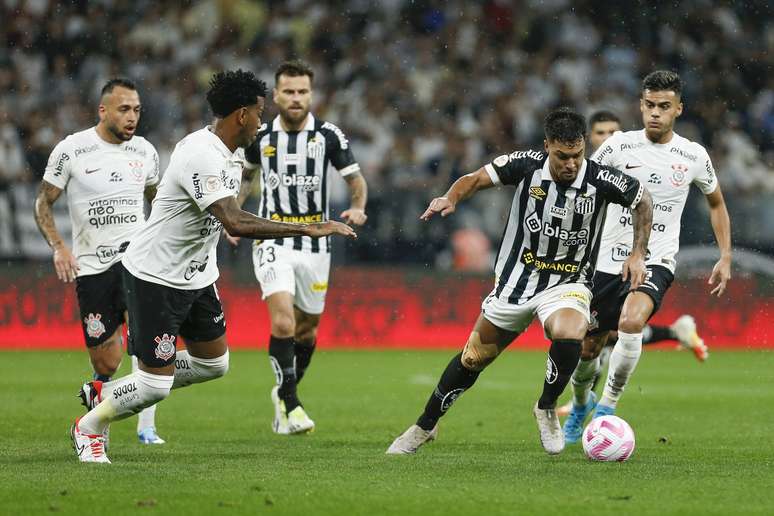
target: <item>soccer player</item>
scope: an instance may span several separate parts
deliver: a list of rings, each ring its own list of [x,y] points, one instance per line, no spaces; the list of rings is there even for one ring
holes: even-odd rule
[[[276,71],[273,97],[280,113],[272,122],[261,127],[256,142],[245,151],[249,168],[260,167],[262,189],[258,215],[273,220],[295,222],[321,222],[329,219],[329,171],[332,165],[348,184],[351,206],[340,215],[347,223],[360,226],[366,222],[367,185],[343,132],[334,124],[318,119],[310,113],[314,74],[312,69],[300,60],[284,62]],[[305,374],[315,351],[317,331],[324,308],[330,268],[330,242],[325,238],[298,237],[256,241],[253,250],[254,270],[268,308],[271,321],[269,344],[270,362],[276,378],[276,386],[270,391],[275,413],[272,428],[275,433],[288,435],[309,432],[315,427],[298,398],[297,386]]]
[[[41,232],[54,251],[53,260],[58,278],[66,283],[75,281],[84,337],[96,381],[108,382],[120,365],[122,354],[122,328],[125,321],[126,301],[123,287],[121,258],[128,244],[141,228],[145,221],[143,195],[150,202],[154,198],[159,177],[158,155],[152,144],[135,133],[140,119],[141,103],[135,84],[124,77],[108,80],[102,89],[98,112],[99,120],[96,126],[68,136],[55,147],[50,156],[35,204],[35,218]],[[51,208],[65,189],[67,193],[68,206],[72,223],[73,251],[68,249],[56,227]],[[140,412],[137,429],[140,442],[148,444],[160,444],[164,442],[155,431],[155,407]],[[137,359],[132,355],[132,368],[137,371]]]
[[[216,119],[213,124],[187,135],[174,149],[167,170],[160,183],[151,214],[143,231],[133,239],[123,257],[131,345],[139,360],[139,370],[130,375],[94,387],[99,404],[71,426],[71,438],[80,461],[109,463],[104,447],[104,432],[110,422],[123,419],[166,398],[172,389],[219,378],[228,371],[229,357],[225,334],[225,318],[215,285],[219,273],[216,261],[216,245],[223,226],[232,235],[253,238],[273,238],[289,236],[322,236],[337,234],[355,237],[354,231],[347,225],[333,221],[310,224],[294,224],[270,221],[241,210],[235,200],[240,186],[244,156],[243,149],[256,139],[267,86],[250,72],[239,71],[214,74],[206,97]],[[179,334],[185,339],[187,350],[176,352],[176,339]]]
[[[679,75],[673,72],[660,70],[651,73],[643,80],[640,107],[645,128],[638,131],[616,132],[591,158],[603,165],[618,167],[637,177],[652,192],[655,213],[647,259],[648,278],[639,288],[629,283],[621,268],[630,253],[628,241],[631,237],[631,214],[625,209],[609,208],[602,240],[603,252],[599,255],[593,289],[592,311],[596,313],[596,321],[584,342],[582,357],[573,376],[573,408],[564,426],[566,442],[575,442],[580,438],[585,418],[595,408],[595,417],[614,413],[621,395],[640,357],[643,338],[643,330],[648,320],[658,309],[665,294],[672,282],[679,245],[680,220],[691,183],[695,184],[707,198],[711,221],[721,257],[714,267],[708,283],[714,286],[710,294],[722,295],[730,278],[731,264],[731,244],[729,215],[710,159],[704,147],[674,133],[674,123],[683,111],[681,95],[682,85]],[[590,390],[599,366],[598,356],[612,330],[618,330],[618,340],[611,354],[607,379],[599,405]]]
[[[448,364],[417,422],[396,439],[388,449],[387,454],[414,454],[420,446],[435,437],[439,419],[462,393],[473,385],[482,370],[496,358],[537,316],[551,342],[542,394],[533,409],[544,449],[550,454],[559,454],[564,447],[564,439],[555,411],[555,405],[579,359],[582,340],[588,328],[591,293],[588,287],[594,271],[595,258],[600,248],[600,235],[608,203],[616,203],[632,209],[635,229],[631,244],[633,251],[624,262],[625,276],[636,286],[644,279],[644,261],[652,215],[650,195],[638,181],[615,169],[584,159],[586,127],[584,118],[573,111],[559,108],[545,118],[545,152],[528,151],[499,156],[491,163],[457,180],[443,197],[435,198],[420,218],[428,220],[436,213],[447,216],[455,211],[457,203],[484,189],[503,184],[515,186],[516,191],[496,263],[496,286],[482,304],[482,311],[462,351]]]

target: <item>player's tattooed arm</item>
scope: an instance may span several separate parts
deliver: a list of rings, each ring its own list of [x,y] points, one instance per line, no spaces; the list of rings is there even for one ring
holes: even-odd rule
[[[59,279],[65,282],[70,282],[74,280],[79,269],[77,261],[65,244],[56,227],[52,209],[53,205],[60,196],[63,190],[43,180],[39,189],[34,206],[34,217],[40,231],[54,252],[53,259],[55,270]]]
[[[423,220],[429,220],[435,213],[440,213],[442,218],[455,212],[457,203],[471,197],[480,190],[490,188],[495,186],[486,170],[482,167],[474,172],[465,175],[458,179],[451,187],[444,196],[435,198],[430,203],[428,207],[420,217]]]
[[[240,207],[244,205],[244,203],[253,191],[254,187],[254,182],[258,174],[257,175],[258,167],[250,168],[244,167],[242,173],[242,178],[239,192],[237,198],[237,202]]]
[[[708,282],[713,287],[711,294],[721,296],[725,291],[727,282],[731,277],[731,264],[732,260],[731,237],[731,227],[730,220],[726,205],[719,184],[716,189],[711,193],[706,195],[710,210],[710,218],[713,230],[720,252],[720,258],[714,266]]]
[[[157,185],[149,185],[145,187],[144,191],[144,195],[148,202],[151,203],[154,199],[157,193]]]
[[[361,226],[367,221],[367,217],[365,210],[367,199],[367,184],[363,176],[359,171],[343,176],[349,188],[351,201],[350,208],[342,212],[340,216],[346,223]]]
[[[622,274],[624,281],[629,279],[632,290],[638,288],[645,280],[646,274],[645,259],[646,261],[648,243],[652,227],[653,209],[653,204],[651,196],[647,189],[643,188],[641,197],[639,201],[632,211],[633,219],[633,231],[634,235],[632,247],[632,252],[623,265]]]
[[[356,238],[356,234],[350,226],[336,221],[329,221],[320,223],[304,224],[277,222],[262,218],[241,209],[238,205],[235,196],[230,196],[213,202],[207,209],[211,214],[219,220],[230,235],[258,239],[266,239],[299,236],[319,237],[336,234],[349,237]]]

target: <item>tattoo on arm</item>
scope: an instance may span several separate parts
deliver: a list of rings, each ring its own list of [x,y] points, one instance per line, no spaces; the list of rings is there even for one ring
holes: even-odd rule
[[[56,227],[52,207],[55,201],[60,197],[62,190],[44,180],[41,184],[34,206],[34,217],[40,231],[50,246],[53,248],[62,244],[63,240]]]
[[[632,211],[633,219],[634,237],[633,250],[639,250],[644,258],[646,256],[649,239],[652,227],[653,207],[652,198],[647,189],[643,189],[643,195],[639,202]]]
[[[359,172],[355,172],[344,177],[344,178],[348,185],[350,191],[351,207],[363,210],[365,209],[367,200],[367,184],[363,175]]]
[[[243,168],[242,179],[239,192],[237,198],[237,203],[239,207],[243,206],[245,202],[250,195],[253,189],[253,182],[255,179],[258,168],[251,169]]]

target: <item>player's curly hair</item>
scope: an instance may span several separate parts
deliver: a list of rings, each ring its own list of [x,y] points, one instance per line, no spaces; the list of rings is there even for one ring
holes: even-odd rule
[[[210,88],[206,95],[207,100],[215,116],[224,118],[236,110],[246,106],[255,105],[257,97],[266,97],[267,88],[265,83],[259,79],[251,72],[239,69],[234,71],[217,72],[211,79],[209,84]]]
[[[546,117],[544,121],[544,126],[545,136],[548,141],[556,141],[570,144],[575,143],[585,138],[586,132],[586,122],[584,117],[571,109],[567,107],[560,107],[550,112]]]
[[[642,86],[642,90],[661,91],[673,91],[678,97],[681,96],[682,88],[682,80],[677,72],[665,70],[657,70],[649,74],[643,79]]]

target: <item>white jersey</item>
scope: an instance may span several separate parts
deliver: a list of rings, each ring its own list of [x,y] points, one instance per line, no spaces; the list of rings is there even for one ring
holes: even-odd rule
[[[159,160],[155,147],[139,135],[119,144],[112,144],[103,140],[93,127],[67,137],[56,146],[50,155],[43,178],[48,183],[67,192],[68,207],[72,225],[73,252],[79,266],[78,276],[98,274],[106,270],[119,260],[128,243],[142,227],[144,222],[144,189],[159,182]]]
[[[244,150],[238,149],[232,153],[217,135],[206,127],[184,137],[175,147],[153,203],[151,213],[144,229],[130,244],[123,258],[123,264],[130,273],[142,280],[184,290],[200,289],[213,284],[219,276],[216,260],[216,248],[222,226],[221,222],[206,210],[215,201],[238,194],[244,162]]]
[[[651,193],[653,200],[653,224],[649,242],[646,264],[664,266],[674,273],[680,237],[681,217],[691,184],[695,184],[705,195],[713,192],[717,187],[717,179],[710,159],[704,147],[674,133],[670,142],[663,144],[652,143],[647,137],[644,130],[624,132],[616,132],[593,154],[592,159],[603,165],[612,166],[638,179]],[[632,215],[630,209],[617,205],[609,204],[596,270],[612,274],[620,274],[623,263],[630,253],[633,236]]]

